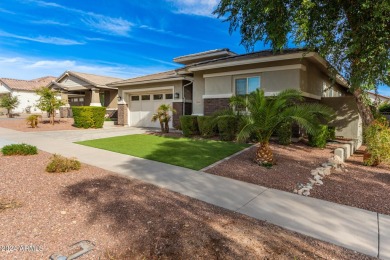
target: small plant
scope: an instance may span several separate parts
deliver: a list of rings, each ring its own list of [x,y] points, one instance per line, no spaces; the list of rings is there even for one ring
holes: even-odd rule
[[[156,122],[158,120],[160,124],[162,134],[163,133],[169,133],[169,123],[171,119],[171,114],[170,116],[169,112],[176,113],[176,110],[171,107],[171,105],[167,104],[163,104],[158,107],[157,111],[153,116],[151,120],[152,122]]]
[[[20,102],[18,98],[18,96],[14,96],[11,94],[7,94],[0,98],[0,107],[6,108],[8,117],[10,118],[13,116],[12,111],[13,109],[17,108]]]
[[[324,148],[326,147],[326,145],[329,134],[327,125],[319,125],[318,129],[315,133],[311,134],[308,135],[309,143],[309,145],[313,147]]]
[[[34,146],[22,143],[23,144],[13,144],[4,146],[1,150],[3,154],[7,156],[16,155],[33,155],[38,153],[37,148]]]
[[[0,198],[0,212],[1,212],[7,209],[11,209],[21,207],[22,205],[21,203],[15,200],[3,198]]]
[[[31,115],[26,118],[27,124],[31,126],[33,128],[37,128],[38,126],[38,118],[42,118],[42,116],[40,115]]]
[[[291,144],[292,131],[292,127],[291,122],[285,121],[287,122],[282,123],[279,128],[276,132],[277,132],[278,139],[278,143],[283,145],[287,145]]]
[[[390,163],[390,132],[389,123],[385,120],[376,120],[369,126],[365,130],[364,135],[365,141],[367,148],[363,163],[369,166],[375,166],[381,163]]]
[[[197,116],[185,115],[184,116],[180,116],[180,122],[183,133],[184,136],[188,137],[190,136],[199,134],[198,122],[197,121]]]
[[[81,168],[81,164],[77,159],[73,158],[67,158],[57,154],[54,154],[46,168],[46,171],[51,173],[68,172],[74,170],[78,170]]]

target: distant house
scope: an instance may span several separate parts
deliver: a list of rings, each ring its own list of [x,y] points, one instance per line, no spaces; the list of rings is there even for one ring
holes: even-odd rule
[[[378,94],[372,92],[368,92],[369,97],[371,101],[375,104],[376,103],[386,103],[384,102],[390,103],[390,97]]]
[[[5,78],[0,78],[0,96],[6,94],[11,94],[18,97],[20,102],[17,108],[12,111],[14,113],[25,113],[29,112],[34,113],[39,113],[41,112],[35,105],[39,97],[35,94],[35,90],[41,87],[45,86],[50,82],[55,79],[55,77],[47,76],[36,79],[30,80],[24,80]]]
[[[177,112],[173,117],[173,126],[179,125],[179,115],[210,115],[216,111],[227,108],[229,104],[229,98],[235,95],[247,94],[259,88],[263,89],[268,96],[274,95],[285,89],[299,89],[307,101],[323,103],[335,109],[338,113],[337,119],[332,124],[336,127],[337,135],[355,140],[358,147],[362,141],[362,122],[354,96],[349,93],[347,83],[340,75],[333,81],[326,61],[315,52],[306,52],[300,49],[288,49],[281,53],[275,53],[271,51],[263,51],[239,55],[227,49],[219,49],[178,57],[173,60],[184,66],[178,69],[112,83],[107,86],[118,88],[118,93],[122,100],[118,106],[118,123],[124,125],[150,127],[158,127],[158,123],[152,123],[150,119],[158,106],[163,103],[171,104]]]
[[[109,83],[123,80],[123,79],[106,76],[70,71],[65,71],[65,72],[46,86],[60,91],[63,101],[71,106],[105,106],[109,112],[110,116],[116,115],[118,91],[116,87],[108,86]]]

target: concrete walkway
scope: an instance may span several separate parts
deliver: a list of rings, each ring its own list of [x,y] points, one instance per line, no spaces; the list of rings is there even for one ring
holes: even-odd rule
[[[66,136],[68,131],[62,131],[62,136],[49,132],[24,133],[2,128],[0,128],[0,146],[3,138],[4,143],[14,142],[18,143],[25,142],[36,146],[40,149],[52,153],[56,153],[71,157],[76,157],[82,162],[115,172],[128,177],[139,179],[211,204],[242,213],[312,237],[351,249],[365,254],[383,259],[390,259],[390,216],[312,198],[305,197],[256,185],[175,166],[79,145],[72,143],[76,138],[73,132]],[[123,134],[139,133],[137,129],[129,128],[123,130]],[[108,137],[110,133],[102,131],[100,136]],[[90,139],[99,137],[99,135],[91,132]],[[80,135],[83,141],[86,136]]]

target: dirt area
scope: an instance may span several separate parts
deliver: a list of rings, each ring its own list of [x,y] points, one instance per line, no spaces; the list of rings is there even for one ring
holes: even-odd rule
[[[92,166],[84,165],[80,171],[61,174],[50,174],[43,171],[51,155],[40,151],[38,155],[9,157],[0,155],[1,174],[0,197],[20,202],[21,206],[6,209],[0,213],[0,246],[34,245],[39,252],[7,252],[0,250],[0,259],[46,259],[53,253],[67,254],[70,245],[82,240],[92,241],[96,246],[94,250],[79,259],[142,259],[374,259],[346,249],[310,238],[246,216],[216,207],[158,187],[139,181],[128,179]]]
[[[257,147],[255,147],[206,171],[208,172],[217,175],[231,178],[271,188],[292,192],[298,183],[307,183],[311,176],[310,171],[318,167],[333,155],[333,147],[329,146],[325,149],[313,148],[300,143],[284,146],[273,143],[271,147],[278,163],[270,169],[258,166],[253,161]],[[315,186],[311,191],[310,196],[316,198],[390,215],[390,202],[389,198],[390,190],[390,166],[369,167],[362,165],[363,157],[362,153],[365,148],[361,146],[361,149],[347,160],[345,165],[346,171],[340,172],[332,171],[331,175],[327,176],[323,179],[324,185],[320,186]]]
[[[1,117],[0,120],[0,127],[7,128],[19,131],[28,132],[47,131],[70,130],[78,130],[81,128],[77,128],[71,125],[74,123],[73,118],[57,118],[55,119],[55,123],[54,125],[50,124],[49,119],[47,118],[39,119],[38,128],[33,128],[29,125],[27,123],[25,118],[10,118]]]

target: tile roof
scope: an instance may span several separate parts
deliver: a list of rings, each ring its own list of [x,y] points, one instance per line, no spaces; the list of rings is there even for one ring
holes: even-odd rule
[[[84,73],[72,71],[67,71],[68,74],[75,76],[92,84],[92,85],[99,86],[107,85],[108,84],[117,81],[119,81],[123,80],[122,78],[118,78],[106,76],[97,75],[93,74]]]
[[[114,85],[121,84],[119,85],[128,84],[133,84],[147,81],[160,80],[179,79],[177,80],[183,79],[183,76],[182,75],[178,75],[176,71],[175,70],[171,70],[169,71],[162,72],[160,73],[152,74],[134,78],[129,78],[131,79],[124,80],[110,84],[110,85]]]
[[[200,66],[208,64],[218,64],[226,62],[237,61],[246,60],[264,57],[276,56],[290,54],[307,52],[307,49],[299,48],[292,48],[288,49],[284,49],[282,52],[275,52],[272,50],[266,50],[255,52],[244,54],[226,57],[213,59],[205,61],[203,61],[193,64],[187,66],[185,66],[189,68],[192,67]]]
[[[5,78],[0,78],[0,82],[1,81],[8,87],[12,90],[29,91],[34,91],[39,88],[46,85],[53,80],[57,79],[56,78],[51,76],[46,76],[37,79],[29,80],[24,80]]]

